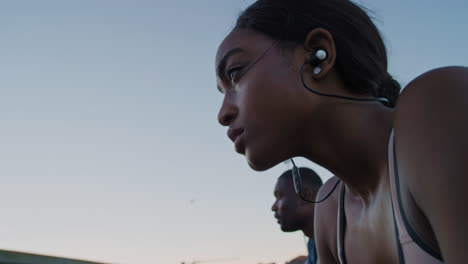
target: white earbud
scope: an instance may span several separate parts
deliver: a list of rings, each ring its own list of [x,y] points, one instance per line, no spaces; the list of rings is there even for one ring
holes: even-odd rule
[[[316,52],[315,56],[321,61],[324,61],[322,60],[326,59],[327,55],[326,51],[322,49],[320,49]]]
[[[312,68],[313,66],[313,73],[316,75],[320,74],[322,70],[319,65],[327,58],[327,52],[323,49],[318,49],[311,57],[306,63],[308,63]]]
[[[314,68],[313,72],[316,76],[317,75],[321,73],[321,68],[318,66]]]

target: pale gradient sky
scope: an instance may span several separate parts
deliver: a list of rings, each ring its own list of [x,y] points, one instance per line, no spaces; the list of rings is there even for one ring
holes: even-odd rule
[[[266,172],[253,172],[247,165],[243,157],[236,154],[224,128],[217,124],[216,117],[222,98],[215,88],[214,57],[218,45],[234,24],[236,16],[252,0],[214,0],[134,1],[106,0],[54,1],[0,1],[0,173],[2,181],[0,196],[0,248],[118,263],[149,264],[225,258],[237,258],[231,264],[284,261],[300,254],[307,254],[302,233],[281,233],[270,209],[273,200],[272,189],[278,175],[289,167],[283,163]],[[390,73],[404,85],[414,77],[434,67],[468,64],[467,2],[463,0],[434,1],[375,0],[362,2],[374,10],[389,49]],[[300,158],[298,164],[315,168],[327,180],[329,173]]]

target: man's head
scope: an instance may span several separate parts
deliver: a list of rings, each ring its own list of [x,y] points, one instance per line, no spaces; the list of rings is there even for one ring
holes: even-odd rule
[[[271,210],[275,212],[275,218],[277,218],[283,232],[290,232],[300,230],[309,233],[313,232],[314,204],[303,200],[295,193],[292,176],[292,171],[288,170],[279,177],[275,186],[274,193],[276,199]],[[322,184],[322,181],[318,175],[311,169],[303,167],[299,169],[302,181],[306,189],[305,194],[307,200],[315,200],[316,193]]]

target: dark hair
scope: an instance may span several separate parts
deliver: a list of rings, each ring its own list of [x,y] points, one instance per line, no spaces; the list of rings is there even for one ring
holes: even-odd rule
[[[313,170],[309,168],[305,167],[299,167],[298,169],[300,173],[301,177],[301,179],[306,185],[313,186],[317,190],[321,187],[323,183],[322,180],[318,174]],[[293,180],[292,179],[292,171],[291,169],[286,171],[278,178],[280,179],[285,178]]]
[[[385,45],[377,28],[363,8],[348,0],[258,0],[241,13],[237,21],[235,28],[251,29],[264,34],[286,45],[290,44],[303,45],[309,32],[315,28],[323,28],[329,31],[334,39],[337,52],[335,66],[340,77],[351,92],[358,94],[370,94],[376,97],[384,97],[389,100],[390,106],[394,106],[398,97],[401,87],[387,72],[387,57]]]

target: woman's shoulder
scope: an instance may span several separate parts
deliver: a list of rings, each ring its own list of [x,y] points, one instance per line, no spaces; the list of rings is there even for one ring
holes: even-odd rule
[[[319,210],[323,210],[329,212],[333,212],[332,216],[336,214],[338,206],[338,202],[337,204],[339,193],[339,188],[335,186],[340,183],[339,182],[339,178],[335,176],[334,176],[329,179],[322,185],[317,193],[316,198],[316,200],[321,200],[325,197],[329,195],[329,197],[325,200],[323,202],[317,203],[315,207]]]
[[[400,96],[395,107],[394,124],[395,137],[398,142],[405,142],[397,145],[403,145],[414,149],[413,143],[419,142],[430,141],[437,138],[443,138],[447,136],[465,136],[461,131],[468,132],[468,124],[462,122],[467,120],[468,100],[468,67],[453,67],[438,68],[427,72],[417,77],[408,84]]]
[[[461,156],[466,158],[465,152],[468,147],[467,137],[468,133],[468,67],[445,67],[429,71],[416,78],[406,86],[395,107],[394,124],[394,134],[399,166],[403,170],[408,169],[407,175],[416,175],[421,171],[438,161],[445,161],[449,158],[455,160]],[[444,155],[439,158],[435,155]]]
[[[414,108],[422,107],[433,108],[435,109],[437,106],[452,103],[452,100],[468,100],[468,67],[454,66],[449,67],[437,68],[424,73],[412,80],[405,88],[399,98],[396,107],[396,111],[397,117],[401,117],[401,114],[406,113]]]
[[[324,201],[315,205],[315,234],[317,250],[319,258],[322,263],[330,263],[337,262],[336,241],[338,200],[339,192],[339,188],[334,188],[339,181],[339,180],[335,175],[325,183],[321,187],[316,196],[316,200],[320,200],[330,194],[330,196]]]
[[[465,189],[468,184],[468,178],[466,174],[468,170],[468,67],[446,67],[429,71],[416,78],[407,85],[397,102],[394,119],[394,128],[396,159],[398,166],[398,172],[412,198],[431,224],[432,228],[445,260],[457,260],[466,259],[468,254],[462,254],[462,248],[450,246],[451,241],[458,241],[462,244],[467,244],[468,224],[458,225],[458,219],[466,219],[468,213],[466,213],[464,201],[468,198],[468,194]]]

